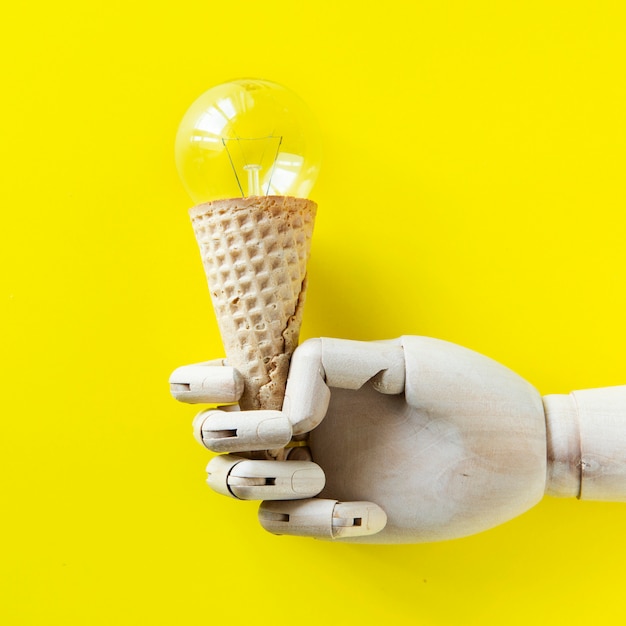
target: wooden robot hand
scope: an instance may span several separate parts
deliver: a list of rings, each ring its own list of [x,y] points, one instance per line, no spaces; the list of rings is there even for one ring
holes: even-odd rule
[[[544,494],[626,502],[626,386],[542,397],[531,385],[505,367],[484,356],[447,342],[425,337],[406,336],[389,342],[363,342],[333,339],[315,339],[304,342],[293,355],[282,411],[238,411],[236,406],[202,411],[193,422],[196,438],[211,451],[232,453],[214,457],[207,466],[209,484],[218,492],[235,498],[263,500],[258,517],[269,532],[367,543],[413,543],[456,538],[483,531],[519,515],[537,503]],[[178,368],[170,378],[172,393],[181,402],[235,403],[244,389],[240,374],[220,361]]]

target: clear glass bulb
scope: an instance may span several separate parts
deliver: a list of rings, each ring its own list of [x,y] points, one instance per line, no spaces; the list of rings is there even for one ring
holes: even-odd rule
[[[227,198],[274,195],[307,198],[319,172],[321,157],[320,134],[315,120],[303,101],[285,87],[269,81],[254,79],[240,79],[213,87],[200,96],[190,107],[181,121],[176,138],[176,160],[178,171],[189,194],[196,203]]]

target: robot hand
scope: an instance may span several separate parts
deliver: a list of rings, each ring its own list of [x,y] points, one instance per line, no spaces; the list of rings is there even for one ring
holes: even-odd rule
[[[282,411],[238,411],[236,406],[202,411],[193,422],[196,438],[211,451],[231,453],[214,457],[207,466],[209,484],[218,492],[235,498],[263,500],[258,519],[269,532],[368,543],[410,543],[451,539],[483,531],[525,512],[547,493],[596,499],[626,499],[626,386],[543,398],[534,388],[510,370],[481,355],[447,342],[424,337],[405,337],[387,342],[362,342],[319,338],[303,343],[293,354]],[[217,362],[181,367],[169,378],[173,396],[182,402],[235,403],[243,391],[243,380],[234,369]],[[596,429],[599,415],[603,425]]]

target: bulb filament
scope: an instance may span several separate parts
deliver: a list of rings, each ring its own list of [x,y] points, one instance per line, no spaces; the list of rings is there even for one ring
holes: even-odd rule
[[[260,196],[261,194],[259,173],[262,168],[260,164],[248,164],[250,165],[245,165],[243,169],[248,172],[248,196]]]
[[[271,187],[271,183],[276,167],[280,147],[282,143],[282,136],[271,135],[255,138],[243,138],[239,137],[232,139],[222,138],[222,144],[225,148],[238,186],[242,197],[266,195]],[[243,188],[243,181],[239,178],[243,171],[247,172],[247,195]],[[269,174],[265,176],[262,189],[261,182],[261,173],[264,169]],[[234,142],[233,151],[228,147],[230,142]]]

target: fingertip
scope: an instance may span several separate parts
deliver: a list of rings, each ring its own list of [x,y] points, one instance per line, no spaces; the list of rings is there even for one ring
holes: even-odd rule
[[[206,468],[207,476],[207,484],[216,492],[227,497],[239,499],[237,495],[233,493],[229,486],[228,479],[230,473],[235,466],[245,459],[232,455],[220,455],[213,458],[208,464]]]
[[[178,367],[170,376],[169,381],[171,394],[176,400],[187,403],[222,403],[237,402],[243,393],[244,387],[244,381],[242,375],[234,368],[227,366],[221,366],[200,364]]]
[[[206,448],[207,447],[204,441],[202,434],[202,427],[209,414],[209,410],[205,410],[198,413],[194,418],[192,423],[193,435],[196,441],[202,446]]]

